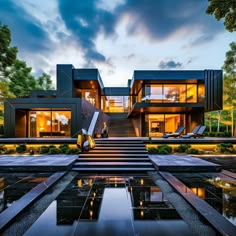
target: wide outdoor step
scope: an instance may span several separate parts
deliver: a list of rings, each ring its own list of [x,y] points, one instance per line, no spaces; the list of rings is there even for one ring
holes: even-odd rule
[[[145,158],[139,157],[141,158],[135,158],[137,157],[129,158],[116,157],[108,158],[110,157],[105,158],[107,157],[103,158],[102,157],[88,158],[84,157],[80,157],[79,156],[78,161],[82,162],[85,161],[108,161],[112,162],[119,161],[130,161],[128,162],[133,161],[149,161],[151,160],[147,157]]]
[[[97,147],[102,148],[114,148],[112,149],[118,148],[122,148],[120,149],[125,148],[129,147],[127,148],[133,148],[140,147],[145,148],[145,147],[144,145],[136,144],[108,144],[110,143],[102,144],[97,144],[96,142],[96,149]]]
[[[154,171],[157,170],[153,167],[147,167],[134,168],[130,167],[126,168],[120,167],[113,168],[107,167],[103,168],[97,167],[92,167],[90,168],[72,168],[73,171],[84,172],[94,172],[92,173],[101,172],[132,172],[141,172]]]
[[[106,154],[110,153],[119,154],[132,154],[130,153],[136,154],[134,153],[139,154],[146,154],[148,153],[147,150],[121,150],[117,149],[113,150],[98,150],[94,149],[96,150],[92,150],[88,152],[92,154],[98,153],[96,154]]]
[[[80,157],[147,157],[147,154],[114,154],[116,153],[112,154],[101,154],[85,153],[87,154],[83,153],[78,156]]]
[[[143,142],[139,141],[123,141],[119,140],[103,139],[97,140],[99,139],[95,140],[96,144],[124,144],[139,145],[144,145]]]
[[[76,166],[113,166],[111,167],[120,166],[152,166],[152,163],[148,162],[126,162],[122,161],[120,162],[77,162],[73,165]]]
[[[131,146],[130,148],[130,146],[120,147],[117,149],[122,150],[129,150],[133,149],[138,150],[146,150],[146,147],[145,146],[141,147],[140,148],[140,144],[139,146],[134,146],[136,147]],[[113,150],[116,148],[113,146],[96,146],[94,149],[90,150],[90,152],[94,150]]]

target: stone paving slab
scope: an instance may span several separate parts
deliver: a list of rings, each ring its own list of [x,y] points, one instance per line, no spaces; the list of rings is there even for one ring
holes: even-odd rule
[[[222,166],[217,164],[206,161],[201,159],[186,155],[149,155],[149,157],[153,163],[158,169],[158,170],[162,171],[179,172],[179,171],[190,172],[208,171],[211,172],[211,171],[216,172],[220,171],[222,168]]]
[[[78,155],[32,155],[34,156],[26,155],[1,155],[0,158],[0,171],[50,171],[65,170],[69,170],[78,157]]]

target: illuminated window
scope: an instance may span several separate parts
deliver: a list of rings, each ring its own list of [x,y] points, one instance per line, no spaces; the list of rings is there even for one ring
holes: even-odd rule
[[[200,103],[204,103],[205,95],[205,89],[204,84],[199,84],[198,87],[198,102]]]
[[[181,114],[150,114],[145,116],[145,120],[147,123],[148,131],[147,136],[163,136],[164,133],[171,133],[175,132],[178,127],[181,126],[185,126],[185,115]]]
[[[85,90],[81,90],[82,96],[82,98],[89,102],[90,103],[94,106],[98,108],[99,108],[98,105],[98,91],[94,89],[85,89],[87,90],[83,89]]]
[[[69,111],[30,111],[29,114],[29,137],[48,137],[55,136],[66,137],[64,136],[70,137],[71,133],[71,123],[71,112]]]
[[[102,110],[105,112],[128,112],[130,109],[130,104],[129,99],[131,99],[127,96],[103,96],[101,97],[102,105]]]
[[[164,92],[163,99],[164,97],[164,102],[178,103],[182,103],[186,102],[186,95],[185,90],[186,92],[186,86],[185,84],[179,85],[175,85],[171,84],[173,85],[164,85]]]
[[[197,101],[197,85],[195,84],[190,84],[188,85],[187,86],[187,103],[196,103]]]
[[[197,103],[197,84],[149,84],[145,86],[145,95],[142,99],[142,101],[148,102],[159,103]],[[199,85],[198,92],[198,101],[203,103],[204,99],[204,85]],[[138,100],[140,96],[138,94]]]

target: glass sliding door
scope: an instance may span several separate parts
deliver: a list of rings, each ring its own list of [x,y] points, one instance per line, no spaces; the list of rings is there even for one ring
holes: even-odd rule
[[[146,119],[147,135],[150,136],[159,137],[163,136],[164,133],[170,133],[175,132],[178,127],[181,126],[185,126],[185,115],[181,114],[148,114],[150,115],[146,115],[145,121]]]
[[[45,111],[42,110],[38,111],[29,111],[29,116],[28,114],[29,119],[28,123],[30,124],[28,126],[29,130],[29,137],[70,137],[71,135],[71,111],[53,111],[55,110]]]

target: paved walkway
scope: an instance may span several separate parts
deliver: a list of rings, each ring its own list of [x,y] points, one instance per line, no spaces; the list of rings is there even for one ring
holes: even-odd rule
[[[169,171],[173,172],[182,171],[192,171],[194,172],[199,171],[220,171],[222,167],[220,165],[206,161],[201,159],[186,155],[187,156],[179,155],[149,155],[149,157],[156,166],[160,171]]]
[[[78,157],[78,155],[32,155],[34,156],[26,155],[0,155],[0,171],[52,171],[65,170],[69,170],[72,166],[75,161]]]

